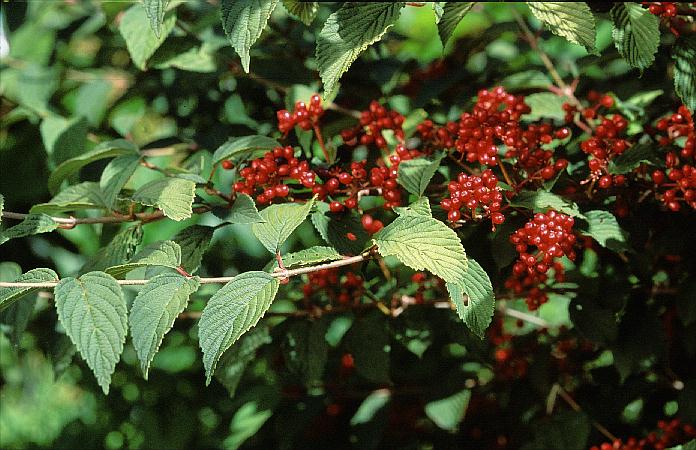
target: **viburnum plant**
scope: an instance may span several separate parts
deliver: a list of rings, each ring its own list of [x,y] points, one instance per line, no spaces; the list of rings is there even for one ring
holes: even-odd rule
[[[26,77],[52,77],[54,68],[39,67],[19,39],[10,42],[3,106],[12,117],[6,123],[37,122],[48,157],[50,199],[21,214],[3,208],[21,203],[0,195],[3,226],[0,244],[28,241],[32,252],[41,252],[40,235],[56,231],[76,245],[87,232],[96,242],[73,269],[35,268],[24,270],[10,260],[0,263],[0,310],[16,344],[27,327],[37,298],[49,299],[58,315],[51,327],[82,357],[106,395],[124,350],[131,347],[145,380],[172,327],[192,327],[200,348],[206,386],[215,378],[237,399],[240,384],[268,387],[274,394],[235,412],[226,446],[237,448],[275,415],[286,448],[315,439],[310,422],[340,433],[318,442],[351,442],[361,448],[417,446],[421,433],[434,448],[617,449],[693,449],[696,444],[696,312],[695,281],[696,156],[696,40],[694,3],[530,2],[504,10],[470,2],[347,2],[340,5],[282,1],[287,13],[300,19],[289,38],[276,29],[274,39],[292,39],[321,18],[325,21],[316,35],[316,55],[303,70],[317,69],[322,82],[292,85],[251,72],[252,48],[278,8],[278,0],[220,1],[221,28],[240,59],[225,49],[208,20],[214,7],[164,0],[146,0],[114,15],[114,23],[136,68],[144,89],[156,97],[152,109],[167,109],[168,99],[153,92],[160,82],[178,90],[176,71],[200,72],[200,82],[223,88],[239,78],[266,91],[269,101],[247,116],[241,89],[224,106],[225,121],[246,128],[213,148],[192,138],[197,126],[217,127],[198,117],[186,119],[184,138],[169,130],[149,137],[152,128],[172,128],[165,119],[126,99],[103,126],[106,109],[75,109],[77,119],[64,119],[50,100],[56,90],[26,92]],[[361,89],[348,69],[368,47],[381,40],[407,8],[431,8],[444,47],[473,13],[487,20],[500,13],[516,38],[510,46],[527,46],[545,72],[501,74],[471,77],[464,92],[449,99],[438,86],[456,63],[457,51],[404,79],[388,74],[389,92]],[[606,70],[596,38],[600,23],[606,26],[634,92],[631,96],[592,86],[591,75]],[[597,68],[560,70],[547,49],[555,43],[583,52]],[[214,88],[189,98],[201,114],[221,97]],[[231,235],[238,246],[254,238],[262,252],[246,254],[223,244]],[[101,91],[80,89],[62,102],[92,102]],[[227,252],[244,261],[230,269],[209,263]],[[166,223],[176,227],[165,239],[149,238]],[[122,96],[125,88],[115,83],[101,96]],[[545,29],[579,47],[553,40]],[[159,139],[178,141],[157,148]]]

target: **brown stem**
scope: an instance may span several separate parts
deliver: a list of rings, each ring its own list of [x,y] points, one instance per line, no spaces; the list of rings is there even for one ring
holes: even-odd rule
[[[313,129],[318,142],[325,158],[326,162],[330,164],[333,162],[331,158],[330,159],[329,154],[326,148],[324,140],[319,125],[315,122],[313,122]]]
[[[561,386],[556,383],[553,385],[551,393],[550,398],[553,399],[556,394],[562,398],[574,411],[578,412],[582,412],[582,408],[580,406]],[[591,419],[591,423],[595,429],[596,429],[607,438],[612,442],[617,440],[618,438],[614,435],[605,427],[599,423]],[[552,409],[553,402],[550,402],[551,407]]]
[[[63,217],[50,217],[58,224],[71,226],[83,224],[92,224],[119,223],[137,221],[150,222],[162,219],[166,216],[160,209],[156,211],[147,213],[138,213],[127,215],[119,215],[96,217],[79,218],[71,217],[67,218]],[[2,211],[1,217],[9,219],[23,220],[29,216],[29,214],[6,211]],[[200,214],[210,211],[210,206],[200,206],[193,209],[193,213]]]

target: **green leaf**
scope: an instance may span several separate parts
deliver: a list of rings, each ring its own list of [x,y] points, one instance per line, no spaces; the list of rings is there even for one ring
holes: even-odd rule
[[[437,20],[438,31],[443,48],[446,46],[457,26],[464,17],[474,5],[476,2],[446,2],[443,9],[441,17]]]
[[[310,1],[288,0],[282,0],[283,5],[290,14],[300,19],[307,26],[311,25],[317,14],[319,7],[318,2]]]
[[[213,163],[218,165],[221,161],[236,158],[243,159],[252,152],[261,151],[265,152],[271,150],[276,147],[281,147],[280,143],[274,139],[260,135],[247,136],[232,138],[216,150],[213,156]]]
[[[379,389],[369,394],[362,402],[350,421],[350,425],[353,426],[371,422],[377,413],[387,405],[391,398],[391,392],[387,389]]]
[[[0,312],[11,305],[19,299],[38,290],[40,288],[24,287],[7,287],[3,288],[0,288]],[[29,271],[10,281],[22,283],[54,281],[58,281],[59,277],[53,270],[46,268],[37,268]]]
[[[191,217],[193,213],[192,206],[195,195],[196,183],[192,181],[179,178],[168,177],[152,181],[139,188],[132,196],[132,200],[149,206],[154,206],[162,210],[164,215],[176,221],[180,221]]]
[[[696,450],[696,439],[694,439],[682,445],[674,446],[676,447],[671,447],[666,450]]]
[[[105,168],[101,175],[99,186],[102,192],[103,199],[104,203],[108,208],[113,209],[117,198],[121,190],[126,184],[140,164],[140,157],[135,155],[128,155],[118,157],[111,161]]]
[[[114,84],[108,79],[94,79],[83,84],[77,92],[75,103],[75,112],[86,119],[91,126],[98,127],[101,123],[112,98],[112,94],[115,90]]]
[[[233,47],[239,55],[245,72],[249,73],[250,53],[250,48],[259,38],[279,0],[222,0],[221,5],[221,16],[223,28],[228,39]]]
[[[418,158],[401,162],[398,167],[398,176],[397,181],[409,192],[418,196],[422,196],[430,181],[439,167],[442,158],[438,158],[433,161],[428,160],[424,158]]]
[[[66,188],[60,192],[47,203],[41,203],[33,206],[30,210],[31,213],[36,214],[40,213],[49,214],[54,214],[63,213],[67,211],[73,211],[87,209],[104,209],[104,200],[98,184],[94,182],[83,182]]]
[[[150,22],[150,25],[155,35],[158,39],[161,37],[165,14],[169,0],[143,0],[143,5],[147,16]]]
[[[7,307],[3,307],[0,302],[0,322],[1,322],[11,327],[11,331],[8,333],[10,340],[15,348],[19,347],[22,335],[34,310],[36,301],[36,296],[20,302],[15,302]],[[21,267],[17,264],[13,262],[0,262],[0,281],[12,282],[22,275]]]
[[[574,203],[552,193],[541,190],[536,191],[522,191],[510,201],[510,205],[514,207],[519,207],[531,209],[535,212],[540,212],[544,213],[551,209],[575,217],[581,218],[585,217],[580,212],[578,206]]]
[[[268,327],[259,325],[248,332],[241,337],[238,343],[223,354],[220,359],[215,373],[215,377],[228,391],[230,397],[234,397],[238,385],[248,364],[254,360],[257,350],[266,344],[272,342]]]
[[[4,197],[1,193],[0,196],[0,223],[2,223],[2,213],[4,209]]]
[[[105,271],[109,274],[117,278],[121,278],[130,271],[140,267],[155,266],[167,267],[175,269],[181,265],[181,248],[176,242],[170,241],[157,241],[146,246],[131,259],[128,263],[110,267]]]
[[[455,431],[465,415],[471,396],[471,390],[465,389],[454,394],[448,397],[428,402],[425,406],[425,414],[440,428],[449,431]]]
[[[217,216],[225,222],[241,224],[251,224],[264,222],[263,218],[259,213],[253,199],[249,195],[242,193],[238,193],[235,201],[230,209],[225,211]]]
[[[465,279],[467,264],[466,255],[457,234],[443,223],[433,218],[419,215],[408,215],[398,217],[374,236],[374,240],[382,257],[395,256],[404,264],[415,270],[427,270],[448,282],[459,282]]]
[[[549,92],[533,93],[525,97],[525,102],[531,109],[530,113],[524,115],[523,118],[530,121],[538,121],[539,119],[546,118],[557,120],[564,120],[565,114],[562,106],[568,99]]]
[[[208,249],[215,230],[215,228],[201,225],[193,225],[178,232],[172,239],[175,242],[181,247],[181,266],[189,273],[193,273],[199,268],[203,256]]]
[[[491,322],[495,309],[495,298],[491,282],[484,269],[474,259],[469,259],[467,269],[463,280],[459,282],[447,282],[447,288],[452,300],[456,307],[458,315],[471,331],[477,336],[483,340],[485,332]]]
[[[311,265],[331,261],[339,260],[343,257],[334,248],[323,246],[315,246],[301,250],[297,252],[287,254],[282,257],[285,267],[288,268],[299,266]],[[278,267],[277,260],[272,260],[272,268]]]
[[[324,87],[325,95],[330,96],[336,88],[337,82],[359,55],[370,45],[380,40],[386,32],[397,20],[404,2],[345,2],[337,11],[331,14],[325,23],[317,39],[316,59]]]
[[[176,22],[176,16],[173,11],[166,13],[159,28],[160,32],[159,38],[148,22],[148,11],[145,7],[149,5],[136,4],[127,10],[120,19],[119,30],[126,42],[126,46],[135,66],[141,70],[145,70],[148,60],[162,44],[173,29]]]
[[[0,245],[12,239],[24,237],[37,234],[50,232],[54,230],[58,227],[58,223],[54,221],[51,217],[45,214],[29,214],[23,221],[16,225],[6,229],[0,232]]]
[[[104,142],[98,145],[92,150],[63,162],[53,171],[49,177],[48,184],[49,191],[55,194],[59,189],[62,182],[65,178],[77,172],[84,166],[98,160],[113,157],[127,155],[138,155],[138,148],[132,143],[125,140],[120,139],[112,141]]]
[[[421,215],[429,217],[432,217],[432,212],[428,197],[421,197],[406,207],[395,207],[394,210],[397,214],[402,215]]]
[[[129,321],[133,345],[138,356],[145,379],[147,379],[149,367],[163,340],[164,336],[172,327],[176,318],[185,308],[189,300],[189,296],[200,287],[199,277],[189,279],[177,274],[160,274],[149,280],[135,298],[130,313]]]
[[[340,253],[347,255],[354,255],[358,254],[364,250],[368,241],[370,236],[363,228],[358,214],[351,212],[346,212],[337,214],[328,212],[328,204],[324,202],[317,202],[317,211],[311,215],[311,219],[314,226],[320,234],[322,238]]]
[[[256,324],[269,308],[277,292],[279,285],[279,281],[265,272],[254,271],[241,274],[234,278],[211,297],[203,311],[199,324],[199,342],[204,354],[203,360],[206,371],[206,384],[209,384],[220,356],[243,334]]]
[[[612,19],[614,23],[612,34],[615,46],[624,59],[633,67],[643,70],[654,63],[656,53],[660,43],[659,18],[637,3],[629,2],[615,3],[611,11]]]
[[[64,118],[55,116],[50,116],[41,121],[40,130],[45,149],[49,156],[50,167],[54,167],[64,161],[82,154],[85,147],[88,124],[84,118],[79,117],[68,120]]]
[[[272,205],[262,210],[260,214],[265,222],[261,223],[253,223],[252,230],[254,234],[271,253],[276,254],[280,247],[292,233],[306,218],[314,204],[314,198],[303,204],[305,205],[293,203]]]
[[[674,83],[675,89],[684,104],[692,113],[696,112],[696,36],[688,36],[684,35],[678,39],[672,50],[672,57],[675,61],[674,72]]]
[[[55,302],[59,321],[83,358],[94,374],[104,393],[108,395],[111,378],[122,351],[127,332],[127,306],[120,287],[114,278],[104,272],[88,272],[77,279],[71,277],[62,279],[55,288]]]
[[[111,241],[94,255],[89,258],[80,271],[82,273],[93,271],[104,271],[108,268],[125,264],[134,254],[137,247],[141,243],[143,236],[142,226],[140,224],[126,228],[115,235]]]
[[[625,233],[618,224],[617,220],[613,214],[609,212],[601,210],[593,210],[585,213],[585,219],[588,225],[583,231],[585,235],[591,236],[601,245],[615,251],[620,251],[626,249],[627,242]]]
[[[546,25],[555,34],[565,38],[570,42],[584,46],[589,53],[595,53],[595,37],[596,33],[595,26],[595,19],[588,5],[584,2],[527,2],[528,7],[534,16]]]
[[[625,151],[615,159],[610,161],[607,169],[610,174],[625,174],[631,172],[643,163],[647,163],[655,165],[661,164],[661,162],[654,145],[648,144],[639,144],[634,145]]]

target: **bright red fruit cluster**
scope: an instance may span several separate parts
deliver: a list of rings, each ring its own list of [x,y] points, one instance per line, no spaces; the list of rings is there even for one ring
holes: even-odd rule
[[[239,172],[242,179],[234,183],[233,188],[235,192],[248,194],[252,196],[259,192],[256,196],[256,201],[260,204],[268,204],[276,198],[284,198],[290,194],[290,185],[283,183],[289,180],[297,180],[304,188],[312,188],[315,184],[315,173],[311,170],[307,161],[301,161],[294,157],[294,149],[290,146],[278,147],[266,153],[263,157],[254,160]]]
[[[336,301],[342,305],[346,305],[354,301],[359,301],[363,293],[363,280],[361,276],[357,275],[352,272],[348,272],[341,276],[337,267],[333,269],[326,269],[308,274],[308,281],[303,287],[303,293],[306,299],[310,299],[314,295],[322,293],[326,294],[331,302]]]
[[[498,180],[491,170],[487,169],[479,176],[460,173],[456,181],[449,181],[448,188],[450,197],[441,200],[441,207],[448,212],[448,219],[453,223],[464,217],[468,219],[478,219],[489,216],[494,226],[503,223],[505,219],[504,215],[500,212],[503,199],[502,193],[497,185]],[[462,216],[462,208],[466,209]]]
[[[668,18],[677,16],[677,9],[676,2],[641,2],[643,6],[648,6],[649,12],[654,15]]]
[[[611,443],[604,443],[598,446],[594,446],[589,450],[661,450],[684,443],[696,437],[696,427],[689,424],[682,424],[679,419],[674,419],[668,422],[663,420],[658,422],[656,431],[649,433],[645,438],[639,439],[631,437],[625,441],[618,439]]]
[[[370,104],[368,110],[361,112],[358,125],[354,128],[343,130],[341,136],[345,144],[353,146],[358,144],[365,145],[373,144],[380,149],[385,149],[387,146],[387,142],[382,132],[384,130],[392,130],[396,139],[402,144],[404,140],[404,132],[402,128],[404,120],[404,116],[395,111],[390,111],[378,102],[373,100]]]
[[[535,310],[542,304],[548,301],[548,296],[540,286],[547,281],[549,268],[554,270],[554,280],[563,282],[564,270],[558,259],[566,255],[570,260],[574,260],[576,256],[574,249],[576,238],[572,230],[574,223],[574,218],[552,210],[545,214],[537,213],[532,220],[526,223],[524,227],[517,230],[510,236],[510,240],[519,254],[519,258],[513,266],[513,272],[510,278],[506,281],[505,286],[518,294],[527,293],[526,302],[530,310]]]
[[[317,93],[311,96],[309,107],[305,103],[301,101],[296,102],[294,110],[291,114],[288,110],[280,110],[276,113],[278,121],[278,128],[282,133],[287,134],[296,125],[306,131],[312,129],[324,112],[324,110],[321,105],[321,98]]]

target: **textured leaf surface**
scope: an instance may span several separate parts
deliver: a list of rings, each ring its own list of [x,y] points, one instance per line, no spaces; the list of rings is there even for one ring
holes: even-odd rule
[[[109,274],[117,278],[121,278],[127,273],[139,267],[158,266],[173,268],[177,268],[181,263],[181,248],[176,242],[170,241],[157,241],[146,246],[131,259],[128,263],[110,267],[105,271]]]
[[[221,5],[221,15],[223,28],[228,39],[233,47],[239,55],[245,72],[249,73],[250,55],[250,48],[257,41],[266,25],[266,24],[279,0],[222,0]]]
[[[260,241],[270,252],[274,254],[293,232],[306,218],[315,203],[313,198],[303,205],[293,203],[272,205],[262,210],[260,214],[265,222],[261,223],[256,223],[252,225],[252,230],[255,235]]]
[[[614,159],[609,162],[608,171],[611,174],[623,174],[631,172],[643,163],[658,164],[662,163],[656,151],[655,146],[648,144],[635,144]]]
[[[583,218],[576,204],[550,192],[540,190],[538,191],[523,191],[513,198],[510,203],[513,206],[527,208],[537,212],[545,212],[550,209],[575,217]]]
[[[333,247],[340,253],[346,255],[355,255],[364,250],[370,237],[368,233],[365,231],[357,214],[352,213],[347,213],[335,214],[328,212],[328,204],[324,202],[317,202],[317,210],[311,216],[312,223],[323,239]]]
[[[316,57],[325,92],[330,95],[336,88],[337,82],[355,60],[368,46],[381,39],[388,29],[397,20],[404,2],[346,2],[335,12],[331,14],[325,23],[317,39]]]
[[[140,162],[140,157],[135,155],[119,156],[111,161],[102,172],[99,184],[102,194],[104,204],[109,208],[113,208],[119,193],[134,173]]]
[[[199,268],[203,256],[207,250],[215,230],[211,227],[199,225],[193,225],[182,230],[171,239],[181,247],[181,266],[189,273],[193,273]]]
[[[143,0],[143,5],[147,16],[150,22],[150,25],[155,35],[158,39],[161,37],[165,14],[169,0]]]
[[[318,7],[318,2],[293,0],[283,0],[283,4],[284,6],[290,14],[300,19],[305,25],[310,26],[317,14],[319,6]]]
[[[533,93],[525,97],[525,102],[531,109],[530,113],[523,115],[524,120],[537,121],[542,118],[548,118],[558,120],[563,120],[565,116],[565,112],[562,108],[563,103],[567,101],[567,97],[562,97],[550,92]]]
[[[102,272],[90,272],[76,279],[71,277],[62,279],[55,288],[55,301],[59,320],[73,343],[94,374],[104,393],[108,394],[111,377],[122,352],[127,330],[127,306],[120,287],[114,278]]]
[[[83,182],[66,188],[61,191],[48,202],[34,205],[29,212],[33,213],[56,214],[68,211],[73,211],[87,209],[104,209],[104,202],[101,190],[96,182]]]
[[[188,218],[192,216],[192,206],[195,194],[196,185],[194,181],[178,178],[168,178],[170,177],[151,181],[138,189],[133,195],[132,199],[137,202],[150,206],[154,206],[162,210],[165,215],[173,220],[180,221]]]
[[[259,348],[272,341],[268,327],[260,325],[255,327],[241,337],[237,344],[224,353],[220,359],[215,373],[215,377],[228,391],[230,397],[234,397],[238,385],[248,364],[254,359]]]
[[[429,402],[425,406],[425,413],[436,425],[442,429],[449,431],[455,431],[459,423],[463,420],[471,397],[471,391],[465,389],[448,397]]]
[[[103,271],[111,267],[125,264],[133,257],[137,247],[141,243],[143,235],[142,226],[139,224],[125,229],[116,234],[110,242],[104,247],[99,250],[96,254],[89,258],[82,268],[81,273],[93,271]]]
[[[218,148],[213,155],[213,162],[216,164],[224,160],[236,158],[242,158],[251,152],[260,151],[268,151],[281,146],[279,142],[266,136],[258,135],[253,135],[233,138],[232,138]]]
[[[244,273],[237,276],[223,287],[211,297],[202,314],[199,324],[199,342],[204,354],[203,360],[206,372],[206,383],[209,384],[219,359],[224,352],[247,331],[256,324],[269,308],[277,292],[280,282],[275,278],[264,272],[253,271]]]
[[[58,276],[53,270],[46,268],[37,268],[20,275],[13,279],[4,280],[2,281],[28,282],[58,281]],[[0,312],[21,298],[38,290],[38,288],[20,287],[12,288],[0,288]],[[16,270],[5,268],[8,272],[8,276],[15,274]],[[4,264],[11,264],[9,263],[1,263]]]
[[[555,34],[564,37],[570,42],[582,45],[592,54],[595,50],[595,19],[588,5],[584,2],[527,2],[528,6],[535,17],[548,26],[551,31]]]
[[[438,31],[442,45],[445,47],[452,36],[457,26],[460,22],[473,6],[475,2],[446,2],[442,11],[442,14],[437,21]]]
[[[45,149],[49,156],[49,167],[53,167],[69,159],[82,154],[85,146],[88,125],[85,119],[81,117],[73,118],[69,120],[62,117],[54,116],[49,116],[41,122],[40,130]]]
[[[6,229],[0,232],[0,245],[12,239],[20,238],[37,234],[50,232],[54,230],[58,227],[58,223],[54,221],[51,217],[45,214],[29,214],[23,221],[16,225]]]
[[[683,36],[677,41],[672,50],[672,57],[675,61],[674,72],[674,83],[675,89],[682,101],[689,109],[693,114],[696,110],[696,36]]]
[[[432,212],[428,197],[421,197],[406,207],[395,207],[394,209],[397,214],[402,215],[421,215],[429,217],[432,217]]]
[[[219,216],[223,220],[230,223],[247,224],[260,223],[264,221],[263,217],[261,217],[253,200],[249,195],[243,193],[239,193],[231,208]]]
[[[173,12],[166,14],[160,23],[158,19],[160,33],[158,38],[149,22],[153,19],[148,19],[147,5],[137,4],[127,10],[123,15],[119,24],[119,30],[121,34],[126,42],[126,46],[135,66],[141,70],[145,70],[149,59],[162,44],[173,29],[176,22],[176,17]]]
[[[448,282],[458,282],[464,279],[467,265],[467,259],[462,244],[454,231],[441,222],[430,217],[418,215],[408,215],[399,217],[375,235],[374,239],[382,256],[395,256],[403,263],[415,270],[427,270]]]
[[[490,324],[495,310],[495,298],[491,282],[485,270],[473,259],[469,259],[467,269],[464,278],[461,282],[447,282],[447,288],[459,316],[462,320],[473,333],[480,338],[483,339],[486,330]]]
[[[299,266],[311,265],[325,262],[338,260],[343,257],[332,247],[320,246],[314,246],[309,248],[301,250],[297,252],[287,254],[282,257],[285,267],[288,268]],[[272,263],[272,267],[274,268],[278,267],[278,262],[274,260]]]
[[[409,192],[418,196],[422,196],[430,181],[440,165],[441,158],[437,158],[433,162],[424,158],[416,158],[416,159],[404,161],[399,164],[397,181]]]
[[[84,166],[98,160],[108,158],[125,155],[138,155],[138,149],[134,144],[128,141],[119,139],[112,141],[101,143],[92,150],[83,154],[67,160],[61,163],[51,174],[48,181],[48,188],[52,193],[56,193],[59,189],[62,182],[68,176],[77,172]]]
[[[133,344],[141,364],[141,368],[146,380],[148,376],[148,371],[151,363],[162,342],[165,335],[172,327],[177,316],[185,309],[190,295],[196,291],[200,285],[198,277],[189,279],[177,274],[160,274],[149,280],[135,298],[130,313],[129,321]]]
[[[637,3],[629,2],[615,3],[611,11],[612,19],[614,23],[612,34],[615,46],[624,59],[633,67],[643,70],[648,67],[654,62],[656,53],[660,42],[659,18]]]
[[[607,211],[599,210],[593,210],[585,213],[585,217],[588,225],[584,233],[595,239],[602,246],[618,251],[626,248],[626,235],[619,225],[617,220],[613,214]]]

